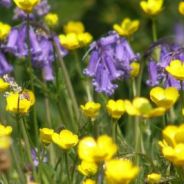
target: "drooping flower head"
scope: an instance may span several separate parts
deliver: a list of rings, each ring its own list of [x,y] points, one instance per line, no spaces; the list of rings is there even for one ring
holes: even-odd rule
[[[109,32],[109,34],[105,37],[103,37],[96,41],[91,44],[89,49],[90,55],[89,63],[88,67],[84,70],[84,74],[88,76],[93,78],[92,82],[94,87],[97,92],[102,92],[108,95],[112,95],[118,86],[115,82],[117,80],[121,79],[125,79],[130,76],[131,66],[130,67],[131,62],[135,61],[139,59],[139,55],[134,53],[132,49],[126,39],[121,37],[117,34],[114,32]]]

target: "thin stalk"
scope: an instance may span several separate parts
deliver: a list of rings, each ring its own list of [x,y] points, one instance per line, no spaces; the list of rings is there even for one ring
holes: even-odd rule
[[[103,184],[103,179],[104,175],[103,170],[103,163],[101,163],[99,167],[98,173],[97,176],[97,184]]]
[[[117,135],[118,131],[117,132],[118,128],[118,122],[115,120],[113,120],[112,123],[112,136],[115,143],[117,144],[117,140],[118,134]]]
[[[64,152],[64,156],[65,164],[67,175],[68,180],[68,184],[71,184],[70,169],[69,166],[68,153],[66,152]]]
[[[36,172],[33,162],[31,154],[31,148],[28,137],[25,125],[24,123],[26,122],[22,121],[20,122],[20,126],[23,138],[25,142],[26,150],[29,162],[30,162],[33,167],[33,174],[35,180],[37,178],[36,173]]]
[[[30,33],[29,35],[30,29],[29,31],[30,27],[30,18],[28,13],[27,16],[27,30],[26,28],[27,34],[27,38],[28,54],[28,71],[30,79],[31,85],[31,89],[34,94],[35,94],[34,83],[34,77],[32,65],[31,60],[31,50],[30,45],[31,47],[30,42]],[[36,110],[34,105],[33,107],[32,113],[33,115],[33,121],[35,133],[35,139],[38,146],[38,128],[36,114]]]
[[[59,49],[54,43],[54,47],[55,46],[58,57],[58,60],[63,73],[64,78],[66,83],[66,87],[67,89],[72,102],[73,107],[75,115],[77,120],[79,120],[80,113],[78,105],[76,98],[71,82],[68,72],[64,63],[63,58],[60,53],[59,50]]]
[[[46,112],[46,117],[48,125],[48,128],[52,128],[51,117],[51,113],[49,104],[49,100],[47,96],[46,95],[44,99]]]
[[[157,34],[156,25],[156,21],[153,17],[152,22],[152,29],[153,41],[156,42],[157,40]]]

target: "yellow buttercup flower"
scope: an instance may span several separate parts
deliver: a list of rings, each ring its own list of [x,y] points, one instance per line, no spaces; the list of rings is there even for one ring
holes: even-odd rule
[[[40,130],[40,138],[42,143],[48,145],[46,144],[50,144],[52,141],[52,135],[54,134],[54,130],[52,129],[47,128],[43,128],[41,129]]]
[[[12,132],[12,127],[10,126],[5,126],[1,124],[0,125],[0,149],[7,149],[9,148],[11,144],[11,140],[10,136]]]
[[[115,101],[111,99],[111,100],[108,101],[106,107],[108,112],[111,117],[112,115],[112,118],[117,119],[119,119],[125,112],[125,104],[123,100],[119,100]]]
[[[62,149],[66,150],[71,148],[75,146],[78,142],[78,136],[72,133],[71,131],[65,129],[63,130],[58,134],[56,133],[52,134],[52,141]]]
[[[139,20],[132,20],[128,18],[125,18],[120,25],[116,24],[113,25],[113,29],[121,36],[129,37],[130,36],[137,31],[140,25],[140,24]]]
[[[59,18],[57,14],[55,13],[48,13],[44,18],[45,23],[50,27],[54,27],[58,25],[59,21]]]
[[[83,33],[85,32],[85,28],[82,22],[78,21],[70,21],[65,25],[64,26],[64,31],[66,34],[70,33],[74,33],[78,34]]]
[[[125,100],[125,105],[126,111],[129,115],[134,116],[140,116],[146,118],[148,118],[160,116],[164,114],[166,110],[165,108],[161,107],[159,107],[153,108],[151,104],[148,99],[141,97],[137,97],[133,99],[133,102],[128,101],[130,100]]]
[[[79,172],[85,176],[91,176],[96,174],[98,170],[98,165],[94,162],[92,162],[82,161],[80,165],[78,165],[78,168],[77,166]]]
[[[19,8],[27,13],[31,13],[33,9],[40,1],[41,0],[14,0],[14,1],[18,8]]]
[[[98,103],[92,102],[94,101],[90,101],[88,102],[84,105],[82,105],[80,106],[85,115],[86,116],[92,118],[96,118],[96,117],[99,113],[99,112],[101,105]]]
[[[96,184],[96,181],[91,179],[88,179],[84,180],[82,184]]]
[[[6,90],[9,86],[9,83],[5,82],[1,77],[0,79],[0,92],[2,92]]]
[[[160,87],[157,87],[153,88],[150,92],[150,97],[151,99],[157,106],[166,108],[167,109],[171,108],[175,103],[178,99],[179,97],[179,93],[177,89],[173,87],[169,87],[165,89]]]
[[[180,165],[184,165],[184,124],[183,124],[179,126],[171,125],[167,126],[163,131],[162,133],[163,135],[163,140],[161,141],[159,141],[159,145],[160,145],[162,149],[162,153],[166,159],[167,159],[173,163],[174,164],[180,166]]]
[[[106,135],[101,135],[96,140],[92,137],[86,137],[82,139],[79,143],[78,148],[78,154],[80,159],[90,162],[98,162],[108,160],[110,159],[116,154],[117,150],[117,145],[113,142],[112,138]]]
[[[140,4],[141,7],[145,13],[151,16],[154,16],[158,14],[162,11],[163,7],[163,4],[164,0],[149,0],[145,1],[141,1]]]
[[[7,24],[5,24],[1,22],[0,23],[0,41],[5,40],[9,34],[11,30],[11,26]]]
[[[150,184],[156,184],[160,182],[161,178],[161,174],[155,173],[150,173],[152,174],[148,174],[147,177],[147,182]]]
[[[34,105],[35,101],[35,97],[33,93],[29,90],[25,90],[21,93],[14,92],[16,93],[11,92],[6,98],[6,110],[10,112],[19,113],[23,114],[27,113],[32,105]]]
[[[178,10],[181,15],[184,15],[184,2],[182,1],[181,1],[178,6]]]
[[[77,35],[79,44],[80,44],[80,48],[81,47],[85,46],[91,43],[93,39],[92,35],[90,33],[86,32],[84,33],[80,33]]]
[[[63,34],[59,35],[59,39],[62,46],[67,49],[69,50],[73,50],[79,48],[80,46],[77,34],[73,33],[69,33],[65,35]]]
[[[139,75],[140,69],[140,64],[137,62],[133,62],[129,65],[131,66],[131,70],[130,73],[131,77],[137,77]]]
[[[184,80],[184,63],[182,61],[178,60],[172,60],[170,63],[170,65],[166,67],[166,71],[170,74],[175,78],[179,80]]]
[[[122,159],[116,159],[108,161],[107,161],[105,165],[105,176],[107,183],[108,184],[129,184],[137,175],[139,171],[139,169],[138,167],[133,165],[131,161]]]

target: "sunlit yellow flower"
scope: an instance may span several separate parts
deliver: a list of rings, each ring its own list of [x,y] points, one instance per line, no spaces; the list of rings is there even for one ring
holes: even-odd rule
[[[106,107],[108,112],[111,117],[112,115],[112,118],[117,119],[119,119],[125,112],[125,105],[124,101],[120,99],[116,101],[115,101],[111,99],[107,102],[107,103]]]
[[[86,32],[84,33],[80,33],[77,35],[79,44],[80,44],[80,47],[86,46],[86,45],[90,44],[93,39],[92,35],[90,33]]]
[[[84,33],[85,29],[85,28],[82,22],[78,21],[70,21],[65,25],[64,26],[64,31],[66,34],[71,33],[76,33],[77,34]]]
[[[31,13],[33,9],[40,1],[41,0],[14,0],[14,1],[18,8],[19,8],[27,13]]]
[[[0,41],[1,41],[5,39],[6,39],[10,32],[11,28],[11,26],[7,24],[5,24],[1,22],[0,23]]]
[[[35,101],[35,97],[33,93],[29,90],[25,90],[21,93],[13,93],[13,92],[9,94],[6,98],[6,110],[10,112],[20,113],[23,114],[27,113],[32,105],[34,105]]]
[[[92,137],[86,137],[82,139],[79,143],[78,148],[78,154],[80,159],[90,162],[98,162],[108,160],[110,159],[116,154],[117,150],[117,145],[113,142],[112,138],[106,135],[101,135],[96,140]]]
[[[0,125],[0,136],[9,136],[12,132],[12,127],[10,126],[5,126],[1,124]]]
[[[82,161],[80,165],[78,165],[78,171],[85,176],[91,176],[96,174],[98,169],[98,167],[96,163],[94,162],[90,162]]]
[[[45,22],[49,27],[53,27],[57,26],[59,22],[59,18],[57,14],[55,13],[48,13],[44,18]]]
[[[165,89],[160,87],[157,87],[153,88],[150,92],[150,97],[151,99],[157,106],[166,108],[167,109],[171,108],[175,103],[178,99],[179,95],[179,93],[177,89],[173,87],[169,87]]]
[[[84,180],[82,184],[96,184],[96,181],[91,179],[88,179]]]
[[[162,11],[163,7],[163,4],[164,0],[149,0],[145,1],[146,0],[142,1],[141,0],[140,5],[141,7],[145,13],[151,16],[157,15],[158,14]]]
[[[135,32],[138,30],[140,24],[139,20],[132,20],[128,18],[125,18],[121,23],[120,25],[116,24],[113,25],[113,29],[121,36],[129,37],[130,36]]]
[[[162,133],[163,133],[163,140],[161,141],[159,141],[159,145],[160,145],[162,149],[162,153],[166,159],[167,159],[173,163],[173,164],[178,165],[184,165],[184,124],[183,124],[179,126],[170,125],[165,128]]]
[[[84,105],[82,105],[80,106],[85,115],[86,116],[91,118],[95,118],[99,113],[99,112],[101,105],[98,103],[92,102],[94,101],[90,101],[88,102]]]
[[[0,125],[0,149],[7,149],[9,148],[11,144],[11,140],[10,136],[12,132],[12,127],[10,126],[5,126],[1,124]]]
[[[140,69],[140,64],[137,62],[133,62],[130,64],[131,68],[130,75],[133,77],[137,77],[139,75]]]
[[[139,171],[139,168],[137,166],[133,166],[132,162],[128,160],[119,159],[115,159],[113,160],[107,161],[105,165],[105,174],[106,180],[108,184],[129,184],[137,175]]]
[[[129,115],[134,116],[141,116],[145,118],[148,118],[160,116],[164,114],[166,110],[165,108],[161,107],[159,107],[153,108],[148,99],[141,97],[137,97],[133,99],[133,102],[128,101],[130,100],[125,100],[125,105],[126,111]]]
[[[43,128],[41,129],[40,130],[40,138],[42,143],[43,141],[43,144],[47,144],[46,145],[51,143],[52,141],[52,136],[54,132],[54,130],[52,129],[47,128]]]
[[[170,65],[166,67],[166,71],[170,74],[175,78],[179,80],[184,80],[184,63],[182,61],[178,60],[172,60],[170,63]]]
[[[152,174],[148,174],[147,177],[147,182],[150,184],[156,184],[160,182],[161,178],[161,174],[155,173],[150,173]]]
[[[0,92],[2,92],[6,90],[9,86],[9,83],[5,82],[1,77],[0,79]]]
[[[178,10],[181,15],[184,15],[184,2],[182,1],[181,1],[178,6]]]
[[[62,149],[66,150],[71,148],[75,146],[78,142],[78,136],[72,133],[71,131],[65,129],[63,130],[59,133],[60,134],[54,133],[52,136],[52,141]]]
[[[69,33],[65,35],[63,34],[59,35],[59,39],[62,46],[69,50],[73,50],[79,48],[80,46],[78,39],[78,38],[77,34],[73,33]]]

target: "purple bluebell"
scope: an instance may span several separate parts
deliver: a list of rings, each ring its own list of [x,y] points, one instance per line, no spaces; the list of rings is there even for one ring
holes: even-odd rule
[[[47,0],[42,0],[33,10],[33,12],[29,14],[29,18],[33,20],[37,18],[43,17],[45,15],[50,11],[50,5],[49,5]],[[16,7],[14,10],[14,14],[13,19],[15,20],[19,19],[23,20],[26,19],[27,15],[24,11]]]
[[[2,76],[11,72],[13,68],[12,67],[8,62],[4,54],[0,51],[0,76]]]
[[[32,149],[31,152],[31,154],[34,166],[37,167],[38,167],[39,163],[39,159],[40,160],[37,155],[38,154],[38,150],[36,149]],[[39,154],[39,156],[41,159],[43,163],[47,163],[48,161],[48,157],[46,153],[42,150]]]
[[[148,65],[148,76],[149,78],[146,83],[150,86],[154,86],[161,85],[164,87],[168,87],[171,86],[176,88],[179,89],[181,88],[180,82],[174,78],[167,72],[166,72],[165,68],[169,65],[172,60],[174,60],[178,59],[184,62],[184,50],[178,43],[172,42],[173,43],[168,42],[164,43],[161,43],[154,48],[153,47],[153,52],[155,52],[157,53],[157,57],[154,57],[152,53],[150,55]]]
[[[11,0],[0,0],[0,5],[4,6],[8,8],[11,6]]]
[[[93,80],[92,81],[96,91],[104,93],[110,96],[111,95],[113,94],[115,90],[118,86],[115,82],[116,80],[125,79],[129,76],[131,69],[130,65],[132,61],[138,60],[139,59],[139,55],[134,53],[132,49],[126,39],[121,37],[117,34],[114,32],[109,32],[109,34],[105,37],[100,38],[98,41],[91,43],[89,51],[90,55],[88,67],[84,70],[84,74],[88,76],[93,78]]]

